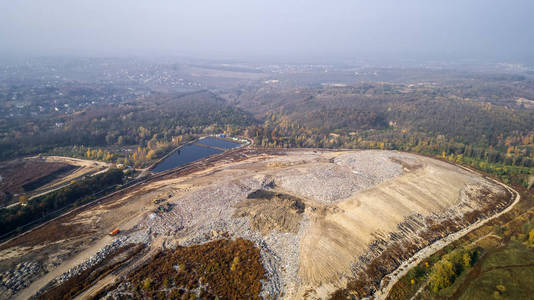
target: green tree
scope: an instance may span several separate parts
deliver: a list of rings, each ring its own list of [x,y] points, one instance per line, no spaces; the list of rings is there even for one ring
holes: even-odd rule
[[[471,266],[471,257],[469,253],[464,253],[463,258],[463,263],[465,268],[467,268]]]
[[[454,273],[453,268],[453,264],[447,260],[442,259],[435,264],[434,265],[429,276],[429,283],[432,288],[434,292],[439,292],[438,291],[451,285],[453,281]]]

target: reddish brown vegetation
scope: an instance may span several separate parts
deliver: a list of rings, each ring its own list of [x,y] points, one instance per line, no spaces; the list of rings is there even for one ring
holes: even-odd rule
[[[265,276],[265,271],[261,262],[260,251],[251,241],[240,239],[234,240],[220,240],[188,247],[180,247],[175,250],[160,252],[153,260],[131,273],[127,279],[132,284],[133,292],[136,298],[162,298],[178,299],[187,298],[199,288],[202,299],[213,299],[217,297],[221,299],[258,299],[261,288],[261,281]]]
[[[125,262],[140,252],[144,247],[144,245],[139,245],[131,244],[120,248],[111,253],[100,263],[86,270],[80,274],[67,280],[60,285],[50,288],[44,293],[36,297],[36,299],[41,300],[71,299],[90,286],[105,276],[119,267]]]
[[[58,174],[72,169],[72,166],[62,163],[48,163],[36,161],[30,161],[18,160],[13,162],[7,163],[0,166],[0,174],[3,178],[0,182],[0,204],[4,204],[15,194],[24,192],[26,190],[31,190],[48,181]]]
[[[47,242],[52,242],[64,239],[79,237],[82,235],[92,233],[86,228],[82,228],[77,225],[67,225],[61,222],[67,221],[64,219],[63,219],[53,221],[45,226],[36,229],[30,233],[19,236],[0,246],[0,250],[1,250],[16,246],[22,246],[26,247],[38,245]]]

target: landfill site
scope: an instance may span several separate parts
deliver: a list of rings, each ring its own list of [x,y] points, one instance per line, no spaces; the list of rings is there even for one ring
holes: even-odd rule
[[[0,299],[53,299],[58,297],[85,299],[168,298],[234,298],[241,281],[246,283],[248,298],[281,299],[327,299],[343,288],[358,298],[373,296],[383,278],[419,250],[439,239],[505,209],[510,203],[511,195],[506,188],[479,174],[436,159],[395,151],[291,150],[264,150],[249,148],[234,151],[212,160],[193,163],[185,172],[171,172],[67,214],[16,238],[0,245]]]

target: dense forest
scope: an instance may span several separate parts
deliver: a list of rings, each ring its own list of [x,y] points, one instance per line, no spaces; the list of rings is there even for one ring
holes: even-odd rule
[[[70,82],[61,88],[48,87],[34,88],[31,82],[0,86],[0,113],[6,118],[0,118],[0,159],[1,163],[29,155],[57,155],[104,161],[139,168],[147,167],[176,147],[204,135],[223,133],[232,136],[246,136],[253,140],[256,147],[281,148],[330,148],[399,150],[430,156],[471,167],[511,185],[522,193],[522,212],[531,208],[534,202],[530,189],[534,181],[534,81],[528,75],[472,73],[449,71],[377,69],[359,71],[358,80],[354,80],[354,72],[336,73],[348,84],[335,84],[336,75],[310,73],[295,75],[280,75],[280,80],[255,81],[243,80],[224,88],[226,82],[214,77],[209,80],[220,81],[220,89],[191,91],[187,92],[168,89],[150,90],[141,75],[134,88],[116,87],[110,82],[105,85]],[[153,264],[142,265],[128,280],[132,283],[132,293],[140,297],[191,296],[189,290],[198,289],[208,298],[224,297],[235,298],[235,287],[253,297],[260,290],[259,281],[265,275],[260,272],[259,257],[252,246],[238,240],[236,245],[208,244],[159,254]],[[0,235],[4,235],[45,220],[69,208],[89,202],[125,183],[125,175],[121,170],[113,169],[106,173],[83,179],[46,195],[30,199],[21,196],[19,204],[0,209]],[[479,267],[481,261],[498,252],[493,245],[472,247],[467,242],[457,247],[450,246],[442,253],[417,266],[401,283],[399,295],[412,295],[425,282],[425,295],[450,298],[455,292],[450,288],[461,283],[465,275]],[[520,257],[526,257],[534,243],[534,210],[519,219],[513,227],[509,224],[488,228],[505,243],[507,251],[520,251]],[[248,262],[254,277],[233,270],[248,257],[259,258]],[[484,288],[501,296],[507,295],[506,286],[492,283],[494,287]],[[77,291],[87,287],[73,279],[67,286]],[[18,179],[4,171],[0,178],[5,184]],[[199,277],[194,274],[215,270],[216,277],[210,278]],[[152,272],[155,267],[169,269],[161,274]],[[58,289],[51,295],[68,295],[65,290]],[[198,265],[187,265],[187,261],[199,261]],[[228,247],[240,253],[221,251]],[[173,262],[182,266],[176,270]]]
[[[10,127],[2,131],[0,160],[38,153],[62,155],[120,163],[142,168],[179,145],[201,135],[224,132],[231,135],[245,135],[255,140],[256,145],[266,147],[310,147],[401,150],[436,156],[471,165],[484,171],[497,174],[503,180],[526,185],[534,163],[534,107],[530,107],[527,98],[534,94],[529,87],[530,79],[506,76],[483,77],[469,82],[449,80],[440,84],[401,84],[370,82],[343,87],[321,87],[274,89],[251,87],[220,92],[204,91],[174,94],[154,94],[134,100],[111,102],[97,106],[92,106],[70,115],[57,115],[53,118],[13,119]]]
[[[34,120],[20,119],[14,120],[2,132],[0,158],[4,160],[15,157],[52,151],[56,148],[78,146],[89,147],[94,149],[115,146],[133,145],[143,147],[149,146],[150,150],[157,151],[161,148],[168,148],[170,144],[176,143],[185,136],[193,134],[222,131],[228,126],[238,126],[243,127],[254,123],[254,119],[244,111],[228,104],[209,91],[171,95],[155,95],[148,98],[119,103],[110,103],[85,109],[80,112],[65,116],[56,116],[52,118],[38,118]],[[89,155],[88,158],[111,159],[110,155]]]
[[[534,110],[494,104],[490,102],[450,96],[452,92],[444,87],[409,89],[403,85],[365,84],[357,87],[309,89],[291,93],[270,92],[266,94],[243,94],[240,105],[254,113],[263,111],[266,99],[280,98],[285,100],[265,114],[263,125],[248,126],[246,133],[258,145],[266,147],[310,147],[401,150],[439,157],[460,163],[464,163],[498,176],[503,180],[526,186],[534,164]]]

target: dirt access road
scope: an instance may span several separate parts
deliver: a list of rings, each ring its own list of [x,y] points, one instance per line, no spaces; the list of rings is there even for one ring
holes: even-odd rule
[[[18,293],[13,299],[27,299],[60,275],[84,261],[113,240],[107,233],[116,228],[127,231],[138,222],[139,217],[154,209],[156,205],[151,201],[173,192],[165,190],[164,186],[173,181],[180,180],[196,172],[208,172],[215,165],[220,166],[231,161],[245,159],[243,152],[247,152],[246,148],[228,151],[219,155],[215,155],[188,165],[152,176],[135,184],[77,208],[69,211],[14,238],[1,244],[0,246],[22,238],[31,239],[32,235],[39,233],[39,229],[60,224],[66,226],[82,226],[87,229],[87,233],[83,236],[75,239],[47,241],[43,243],[33,244],[17,255],[22,258],[29,255],[39,256],[43,254],[45,249],[56,242],[62,242],[63,251],[77,250],[76,242],[90,246],[62,262],[59,266],[35,281],[29,286]],[[176,190],[185,191],[189,187],[183,187]],[[93,286],[91,291],[98,290],[98,286]],[[166,192],[161,192],[159,188],[163,188]],[[90,241],[96,238],[96,244]],[[14,249],[19,250],[18,246],[14,245]],[[155,188],[159,192],[152,192]],[[153,244],[158,244],[155,240]]]
[[[400,265],[395,271],[388,275],[382,280],[380,289],[375,294],[373,298],[379,300],[386,299],[394,285],[414,267],[433,254],[455,241],[461,238],[470,232],[482,226],[488,222],[510,211],[520,200],[520,194],[512,188],[496,180],[491,179],[491,180],[507,189],[515,199],[506,209],[488,218],[479,221],[457,232],[451,234],[440,240],[439,240],[417,252],[414,256]],[[464,169],[473,171],[464,167],[458,166]]]
[[[93,245],[67,261],[63,263],[53,270],[32,283],[28,288],[24,289],[13,298],[23,300],[28,299],[35,294],[35,292],[39,290],[47,284],[67,271],[71,268],[82,263],[97,252],[100,249],[111,242],[113,238],[108,236],[104,236],[103,238]]]
[[[63,186],[71,181],[79,178],[86,175],[93,175],[101,173],[107,171],[112,164],[104,162],[90,160],[86,160],[68,157],[56,156],[45,156],[43,157],[32,157],[26,159],[37,159],[46,162],[57,162],[64,163],[79,167],[74,172],[66,176],[52,182],[38,189],[38,191],[47,191],[59,187]]]
[[[265,289],[269,294],[288,299],[302,298],[307,291],[313,290],[316,298],[321,299],[347,284],[337,279],[349,280],[353,278],[352,267],[357,258],[370,252],[369,247],[376,238],[376,228],[382,228],[383,234],[397,230],[399,224],[409,216],[443,214],[443,218],[449,218],[449,209],[461,214],[486,204],[477,200],[482,190],[497,195],[502,194],[503,208],[509,205],[507,189],[478,175],[444,162],[407,153],[387,151],[320,151],[308,150],[260,151],[249,148],[229,151],[183,167],[156,175],[148,180],[51,223],[87,231],[83,248],[71,243],[72,238],[63,238],[61,248],[74,255],[59,261],[61,270],[68,270],[97,251],[94,242],[115,228],[121,228],[127,238],[136,238],[136,231],[155,237],[166,236],[169,244],[192,245],[216,237],[219,232],[228,232],[232,236],[246,238],[262,246],[265,262],[276,256],[277,260],[268,270],[270,275]],[[289,196],[259,199],[265,209],[260,209],[247,199],[250,194],[263,189]],[[20,294],[18,300],[36,292],[56,276],[46,275],[46,279],[37,281]],[[291,216],[279,209],[281,202],[291,207],[294,198],[304,205]],[[157,207],[153,200],[163,198],[172,205],[172,209],[164,214],[154,213]],[[89,289],[85,295],[91,295],[115,278],[109,276]],[[35,257],[47,257],[45,248],[35,249],[23,255]],[[149,244],[149,238],[136,240]],[[406,239],[420,239],[407,234]],[[63,237],[59,236],[49,243],[59,241]]]

